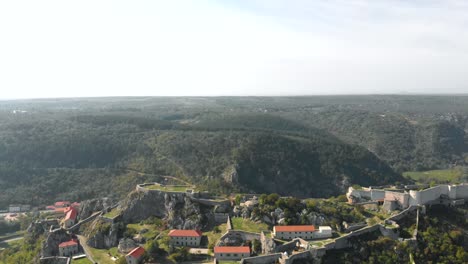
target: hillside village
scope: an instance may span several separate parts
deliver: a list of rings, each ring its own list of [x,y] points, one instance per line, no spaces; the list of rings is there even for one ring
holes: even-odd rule
[[[352,247],[354,240],[372,234],[402,241],[417,241],[417,219],[426,212],[426,208],[435,205],[452,207],[463,206],[468,198],[468,184],[430,186],[426,185],[350,187],[344,198],[338,198],[333,206],[345,211],[335,212],[319,199],[300,199],[275,195],[235,194],[224,197],[216,197],[207,192],[198,191],[196,187],[169,176],[164,183],[140,183],[124,200],[114,203],[108,199],[100,199],[71,203],[67,201],[60,201],[46,208],[50,211],[45,218],[35,221],[28,229],[28,233],[45,235],[45,240],[42,245],[40,263],[47,264],[91,263],[231,263],[277,263],[286,264],[303,262],[319,264],[327,253]],[[404,225],[405,221],[415,221],[416,229],[407,237]],[[343,212],[350,213],[346,217]]]

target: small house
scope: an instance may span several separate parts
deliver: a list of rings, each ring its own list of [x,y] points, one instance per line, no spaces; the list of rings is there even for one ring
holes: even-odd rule
[[[79,251],[78,243],[77,240],[73,239],[72,240],[64,242],[59,244],[59,252],[60,256],[64,256],[69,257],[74,255],[78,253]]]
[[[126,258],[127,264],[139,264],[142,259],[145,253],[145,249],[144,248],[139,246],[128,253],[125,258]]]

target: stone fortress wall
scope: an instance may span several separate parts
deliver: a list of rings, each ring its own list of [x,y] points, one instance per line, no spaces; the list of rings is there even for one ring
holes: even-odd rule
[[[357,190],[351,187],[350,186],[346,195],[350,203],[356,203],[363,200],[366,201],[379,200],[383,192],[383,198],[386,203],[394,203],[387,208],[393,209],[400,208],[404,209],[414,205],[428,205],[436,203],[448,203],[451,201],[463,200],[468,200],[468,184],[455,185],[440,185],[422,190],[419,191],[415,190],[405,191],[387,190],[361,189]]]

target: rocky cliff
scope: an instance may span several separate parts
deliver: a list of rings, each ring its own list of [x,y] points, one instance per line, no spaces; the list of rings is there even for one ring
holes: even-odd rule
[[[200,229],[203,218],[201,212],[200,205],[191,201],[191,199],[184,193],[168,193],[156,191],[142,192],[134,191],[124,200],[118,208],[121,211],[122,221],[126,223],[132,223],[141,221],[153,216],[164,219],[166,220],[170,228],[187,229]]]

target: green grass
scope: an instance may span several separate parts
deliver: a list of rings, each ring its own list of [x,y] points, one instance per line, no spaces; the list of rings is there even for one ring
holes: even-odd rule
[[[80,259],[74,260],[72,260],[71,263],[74,264],[93,264],[90,260],[85,257]]]
[[[226,224],[222,224],[218,226],[220,232],[209,231],[207,232],[203,232],[203,235],[207,237],[208,243],[209,244],[205,246],[207,246],[210,244],[216,244],[219,239],[220,239],[222,235],[226,233],[227,229],[227,225]]]
[[[267,225],[263,223],[259,223],[249,220],[251,219],[246,219],[238,217],[234,217],[236,218],[232,218],[232,222],[234,230],[240,230],[250,232],[259,233],[262,231],[267,231],[269,230],[268,225]]]
[[[143,237],[147,240],[149,240],[155,238],[160,232],[156,226],[155,225],[143,224],[145,225],[135,224],[129,224],[128,223],[127,228],[131,228],[136,230],[138,234],[141,230],[146,229],[148,229],[148,232],[142,234]]]
[[[442,170],[436,170],[417,172],[404,172],[403,175],[405,177],[413,180],[419,183],[458,183],[462,180],[463,174],[463,169],[460,167],[455,167],[457,168]]]
[[[241,261],[220,261],[217,263],[222,264],[237,264]]]
[[[119,215],[120,214],[120,210],[119,210],[116,208],[113,209],[109,212],[103,215],[105,217],[109,218],[113,218]]]
[[[145,186],[145,188],[152,190],[158,190],[172,192],[186,192],[186,190],[190,189],[194,189],[190,186],[165,186],[155,185],[151,185],[149,186]]]
[[[111,253],[111,255],[116,257],[120,257],[121,255],[120,253],[116,254],[114,254],[118,251],[116,249],[118,248],[104,249],[97,249],[90,247],[88,247],[91,252],[92,256],[92,258],[100,264],[114,264],[115,262],[109,257],[108,253]]]

